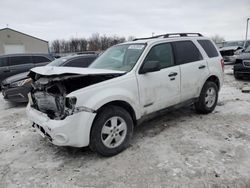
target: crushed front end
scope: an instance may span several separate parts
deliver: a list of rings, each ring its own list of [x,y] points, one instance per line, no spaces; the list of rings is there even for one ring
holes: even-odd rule
[[[91,126],[96,115],[95,110],[81,105],[77,103],[77,97],[68,95],[72,92],[86,87],[121,75],[122,74],[106,74],[108,73],[100,74],[82,74],[72,73],[52,74],[46,75],[31,71],[29,75],[33,81],[31,92],[29,94],[29,103],[27,107],[27,114],[29,119],[33,122],[33,126],[43,137],[47,137],[53,144],[63,146],[68,146],[81,147],[88,146],[89,142],[89,137]]]

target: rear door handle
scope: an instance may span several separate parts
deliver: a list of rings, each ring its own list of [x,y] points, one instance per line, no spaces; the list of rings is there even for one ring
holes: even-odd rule
[[[199,69],[203,69],[207,66],[204,65],[201,65],[200,64]]]
[[[177,76],[177,73],[175,72],[170,73],[168,76],[171,77]]]

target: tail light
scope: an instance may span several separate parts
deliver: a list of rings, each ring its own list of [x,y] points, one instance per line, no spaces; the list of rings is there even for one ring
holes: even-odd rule
[[[224,59],[221,59],[221,66],[224,73]]]

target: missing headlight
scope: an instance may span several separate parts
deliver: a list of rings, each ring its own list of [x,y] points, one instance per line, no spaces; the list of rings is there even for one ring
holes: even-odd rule
[[[75,107],[77,100],[77,98],[75,97],[67,97],[65,101],[65,106],[68,108],[73,110]]]

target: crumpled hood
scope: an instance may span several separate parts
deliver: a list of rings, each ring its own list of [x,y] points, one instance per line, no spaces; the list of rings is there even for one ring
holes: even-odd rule
[[[219,51],[224,51],[231,50],[235,50],[242,49],[242,47],[238,46],[227,46],[229,47],[224,47],[219,49]]]
[[[31,73],[32,72],[42,75],[47,76],[52,76],[68,74],[89,75],[95,75],[112,74],[121,74],[125,73],[125,71],[121,71],[102,69],[84,68],[66,67],[65,67],[45,66],[43,67],[38,67],[31,69]]]

